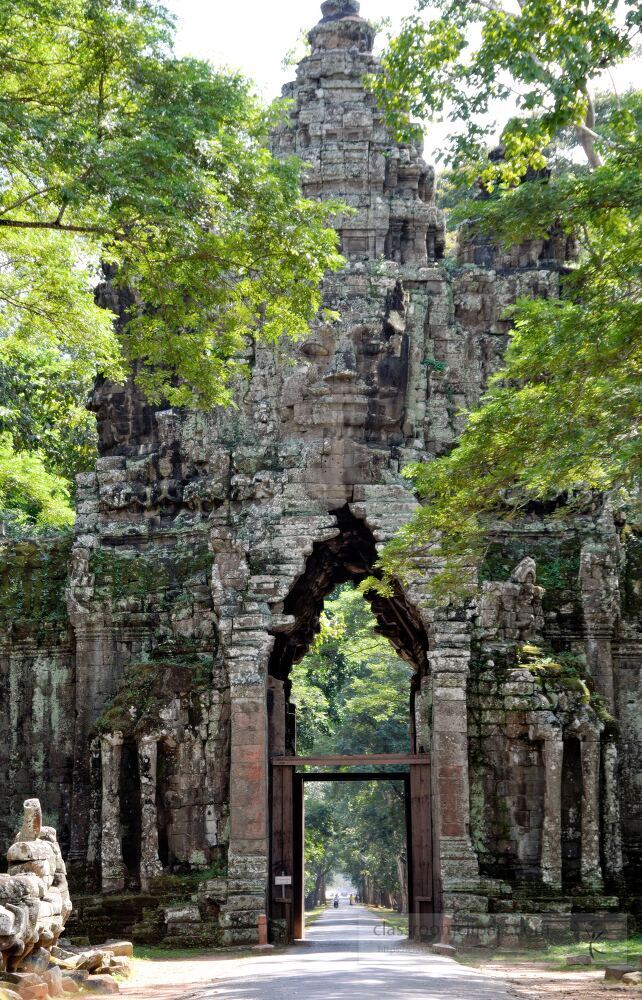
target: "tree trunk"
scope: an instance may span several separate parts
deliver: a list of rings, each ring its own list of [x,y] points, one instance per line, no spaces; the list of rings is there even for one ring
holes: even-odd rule
[[[316,873],[314,897],[315,903],[314,902],[315,907],[321,904],[322,893],[324,885],[325,876],[325,872],[321,871]]]
[[[408,913],[409,908],[408,893],[408,874],[406,861],[403,856],[399,855],[396,857],[400,891],[400,902],[401,912]]]
[[[584,125],[577,128],[577,133],[579,141],[584,151],[591,169],[596,169],[604,164],[602,159],[595,146],[595,136],[594,132],[595,122],[595,108],[593,98],[587,88],[584,92],[588,102],[587,112]]]

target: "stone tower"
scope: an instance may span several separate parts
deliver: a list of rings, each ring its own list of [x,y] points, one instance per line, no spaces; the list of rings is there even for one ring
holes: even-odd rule
[[[556,296],[568,246],[536,240],[517,249],[461,244],[459,266],[443,267],[444,225],[434,200],[434,174],[416,145],[394,143],[362,79],[377,70],[373,31],[354,0],[327,0],[294,83],[284,93],[292,102],[290,121],[273,137],[276,153],[302,157],[308,196],[342,200],[352,211],[336,221],[347,266],[324,282],[324,312],[303,342],[281,350],[253,349],[251,379],[237,387],[237,410],[196,413],[148,406],[134,386],[99,385],[94,394],[101,449],[94,474],[79,477],[77,528],[73,543],[4,545],[3,610],[6,631],[0,651],[0,782],[14,804],[36,793],[57,819],[71,874],[108,892],[151,887],[163,871],[217,867],[222,874],[207,891],[225,941],[254,941],[258,914],[271,907],[269,757],[294,751],[295,728],[288,673],[313,640],[324,598],[339,584],[369,576],[381,547],[412,517],[417,502],[400,472],[406,463],[440,454],[452,445],[503,356],[509,331],[504,310],[519,296]],[[512,900],[511,886],[519,884],[531,899],[573,887],[594,893],[591,906],[608,907],[602,889],[633,885],[641,863],[642,801],[634,775],[641,757],[637,691],[641,674],[637,536],[630,532],[626,547],[610,506],[598,502],[570,522],[550,521],[538,510],[492,532],[475,607],[432,609],[425,596],[433,564],[419,553],[414,583],[372,603],[381,630],[412,667],[410,750],[431,755],[435,878],[444,912],[456,915],[472,939],[506,940],[534,928]],[[559,672],[542,666],[531,650],[548,662],[566,656]]]

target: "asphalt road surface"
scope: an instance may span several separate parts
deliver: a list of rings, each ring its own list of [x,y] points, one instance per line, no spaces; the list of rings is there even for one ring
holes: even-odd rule
[[[338,910],[331,907],[306,931],[306,942],[294,946],[284,954],[260,953],[224,977],[185,996],[185,1000],[209,1000],[217,997],[232,1000],[370,1000],[374,997],[396,1000],[510,1000],[511,995],[506,986],[477,971],[413,945],[384,924],[381,918],[360,906],[350,906],[343,900]]]

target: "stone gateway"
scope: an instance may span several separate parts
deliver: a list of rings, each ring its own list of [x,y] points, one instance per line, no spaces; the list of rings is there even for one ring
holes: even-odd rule
[[[373,29],[360,15],[357,0],[327,0],[294,83],[286,87],[291,119],[273,136],[276,153],[305,160],[308,196],[340,199],[352,210],[337,222],[347,266],[324,281],[325,312],[302,343],[273,350],[248,344],[251,379],[238,386],[236,410],[196,413],[149,406],[134,385],[98,384],[92,401],[101,443],[95,473],[80,476],[74,539],[3,542],[0,575],[0,844],[10,843],[24,799],[38,794],[50,824],[57,827],[75,893],[130,894],[152,900],[172,878],[201,876],[198,903],[158,911],[157,936],[186,935],[204,924],[212,942],[255,942],[262,913],[279,923],[272,904],[270,757],[296,753],[296,717],[290,701],[290,669],[309,649],[325,597],[341,582],[358,583],[371,573],[381,547],[413,516],[417,502],[400,473],[406,463],[438,455],[457,441],[464,409],[476,406],[490,375],[500,367],[509,331],[504,311],[519,296],[555,296],[574,247],[565,237],[507,248],[461,234],[457,262],[444,263],[445,227],[434,200],[435,175],[416,145],[394,143],[362,79],[377,69]],[[574,517],[555,520],[539,507],[490,532],[477,601],[469,607],[430,607],[426,587],[436,567],[429,552],[417,554],[413,583],[372,602],[380,630],[413,668],[408,753],[430,759],[431,862],[444,935],[492,944],[540,938],[582,909],[605,914],[634,905],[642,874],[640,537],[607,502],[598,498]],[[108,283],[99,293],[116,311],[120,305]]]

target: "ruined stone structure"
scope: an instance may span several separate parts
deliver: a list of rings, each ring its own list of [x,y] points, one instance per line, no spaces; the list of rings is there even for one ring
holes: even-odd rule
[[[42,815],[39,801],[35,799],[25,801],[23,824],[8,852],[9,872],[0,876],[0,973],[6,969],[12,973],[22,967],[25,962],[39,953],[44,955],[46,968],[50,951],[59,939],[72,908],[68,889],[65,866],[54,828],[42,826]]]
[[[306,341],[283,351],[251,348],[252,379],[238,387],[238,410],[203,414],[148,407],[133,386],[98,385],[93,400],[101,443],[95,473],[80,476],[75,538],[2,546],[0,661],[0,841],[7,841],[21,799],[36,792],[58,825],[70,870],[79,886],[108,893],[151,890],[163,873],[208,872],[199,905],[227,941],[255,941],[258,915],[270,907],[269,756],[295,750],[295,713],[289,702],[289,668],[305,653],[317,627],[323,600],[337,584],[369,576],[380,548],[413,514],[417,502],[399,472],[407,462],[438,455],[457,441],[464,408],[476,405],[490,374],[499,368],[509,332],[504,309],[520,295],[555,296],[572,245],[558,239],[509,250],[462,240],[458,262],[442,263],[445,227],[434,200],[434,174],[415,145],[394,144],[362,80],[376,69],[373,32],[354,0],[327,0],[293,84],[291,120],[273,139],[278,154],[297,154],[309,165],[305,187],[309,196],[343,199],[354,211],[337,222],[347,267],[324,281],[324,303],[341,318],[315,323]],[[580,516],[552,521],[540,509],[491,533],[475,606],[430,609],[425,588],[435,567],[429,554],[418,554],[414,583],[372,603],[381,631],[415,670],[410,697],[412,751],[431,755],[435,877],[441,906],[471,939],[509,942],[526,931],[538,936],[560,911],[583,906],[607,909],[631,901],[642,872],[640,540],[607,503],[598,500]]]

